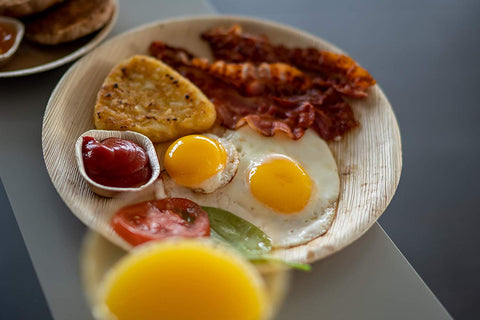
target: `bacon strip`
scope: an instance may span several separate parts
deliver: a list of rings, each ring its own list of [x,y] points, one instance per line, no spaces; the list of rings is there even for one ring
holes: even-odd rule
[[[257,66],[251,63],[241,63],[243,64],[227,63],[221,60],[210,64],[207,59],[195,58],[191,60],[191,65],[200,69],[235,86],[243,94],[250,96],[256,96],[265,94],[278,95],[289,95],[305,91],[314,85],[309,77],[299,70],[289,65],[282,63],[271,63],[273,64],[262,63]]]
[[[242,32],[242,27],[235,25],[230,28],[215,28],[202,34],[202,38],[208,42],[216,59],[238,63],[245,62],[260,63],[264,62],[273,63],[280,62],[290,64],[311,75],[314,83],[325,88],[332,88],[343,95],[358,98],[367,96],[366,90],[376,82],[367,71],[359,66],[354,60],[347,56],[313,48],[288,48],[282,45],[273,45],[266,36],[258,36]]]
[[[198,59],[184,49],[172,47],[158,41],[151,44],[150,51],[152,55],[170,65],[200,88],[216,107],[217,117],[222,125],[230,129],[235,129],[246,124],[266,136],[272,136],[277,132],[284,132],[293,139],[300,139],[307,128],[312,127],[324,140],[331,140],[358,125],[351,108],[341,97],[338,93],[331,89],[324,91],[312,84],[310,78],[298,70],[282,64],[264,64],[255,67],[251,64],[230,64],[220,61],[211,64],[204,59]],[[251,83],[261,83],[261,91],[256,85],[252,90]]]

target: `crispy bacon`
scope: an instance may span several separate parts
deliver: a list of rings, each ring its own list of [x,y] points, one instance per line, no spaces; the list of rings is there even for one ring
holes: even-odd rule
[[[325,92],[320,94],[318,90],[312,90],[303,95],[299,95],[286,98],[274,98],[280,105],[292,107],[299,104],[307,102],[313,105],[315,111],[314,120],[311,126],[323,139],[329,141],[341,136],[351,129],[356,127],[360,124],[355,118],[353,111],[349,104],[343,100],[340,94],[330,88]]]
[[[359,98],[367,95],[366,90],[376,82],[367,71],[359,66],[354,60],[347,56],[313,48],[288,48],[282,45],[273,45],[266,36],[261,36],[243,33],[241,26],[235,25],[229,28],[218,27],[203,33],[202,38],[208,42],[216,59],[238,63],[245,62],[260,63],[264,62],[271,63],[280,62],[290,64],[311,75],[314,83],[325,88],[332,88],[343,95]]]
[[[206,58],[196,58],[189,52],[181,48],[177,48],[169,46],[161,42],[157,41],[152,43],[150,52],[155,51],[153,55],[175,68],[182,65],[189,65],[202,70],[236,87],[243,94],[249,96],[256,96],[265,94],[282,95],[290,95],[296,93],[303,93],[309,88],[313,86],[311,78],[299,70],[289,65],[282,63],[263,63],[256,65],[249,63],[238,64],[221,61],[217,61],[210,63]]]
[[[312,127],[324,140],[331,140],[358,125],[351,108],[341,97],[338,93],[331,89],[324,91],[312,84],[309,77],[294,68],[290,68],[283,64],[265,64],[255,67],[250,64],[229,64],[221,61],[210,64],[206,60],[196,58],[186,50],[169,46],[161,42],[153,42],[150,47],[150,54],[170,65],[200,88],[216,107],[218,119],[222,125],[230,129],[235,129],[246,124],[266,136],[272,136],[277,132],[284,132],[293,139],[300,139],[307,128]],[[248,86],[256,81],[262,83],[260,90]]]
[[[256,96],[265,94],[280,95],[290,95],[300,92],[304,92],[313,85],[310,77],[299,70],[289,65],[282,63],[263,63],[256,65],[247,62],[239,64],[233,63],[227,63],[221,60],[210,64],[207,59],[195,58],[191,60],[191,65],[197,67],[229,83],[234,86],[244,94],[250,96]]]

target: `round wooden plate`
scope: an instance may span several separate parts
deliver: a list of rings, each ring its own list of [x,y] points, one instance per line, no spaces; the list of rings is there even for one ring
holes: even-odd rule
[[[312,46],[336,52],[342,51],[325,41],[306,33],[283,25],[250,18],[233,16],[208,16],[176,19],[149,24],[118,36],[99,47],[76,63],[62,78],[50,98],[44,115],[42,141],[45,162],[52,181],[59,194],[74,214],[88,226],[127,250],[130,246],[114,232],[109,223],[111,216],[116,209],[132,201],[131,197],[108,199],[102,198],[91,192],[82,178],[76,165],[74,147],[76,139],[84,132],[93,128],[93,109],[98,91],[112,67],[119,62],[135,54],[147,54],[150,43],[155,40],[161,40],[171,45],[184,47],[200,57],[211,57],[209,46],[198,37],[202,31],[218,26],[230,26],[235,23],[240,24],[246,32],[268,35],[272,42],[292,46]],[[361,125],[338,141],[329,144],[337,163],[341,184],[336,217],[329,231],[322,236],[304,245],[275,251],[277,256],[294,261],[313,262],[337,251],[351,243],[367,231],[383,212],[394,195],[400,176],[402,163],[400,134],[392,108],[377,84],[369,90],[367,98],[350,101]]]
[[[33,74],[49,70],[59,67],[76,59],[84,55],[96,47],[111,31],[117,19],[118,13],[118,0],[114,0],[115,6],[111,17],[106,24],[98,31],[74,41],[53,46],[41,45],[36,44],[23,39],[17,51],[9,62],[0,68],[0,78],[17,77]]]

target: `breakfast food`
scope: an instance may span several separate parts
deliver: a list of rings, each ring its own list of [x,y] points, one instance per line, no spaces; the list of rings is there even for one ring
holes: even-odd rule
[[[149,162],[149,158],[146,152],[142,147],[135,143],[130,141],[118,138],[108,138],[100,142],[92,137],[84,136],[83,141],[82,150],[83,162],[87,175],[94,181],[104,186],[128,188],[141,186],[150,180],[152,173],[152,169]]]
[[[368,72],[357,64],[354,60],[347,56],[313,48],[289,48],[285,46],[272,44],[266,36],[261,36],[244,33],[240,25],[235,25],[230,28],[217,27],[203,33],[202,38],[208,42],[216,59],[237,63],[247,62],[260,63],[276,63],[280,62],[287,63],[309,73],[314,83],[320,87],[331,88],[342,94],[356,98],[368,96],[366,90],[376,82]]]
[[[20,18],[36,14],[45,10],[55,5],[64,1],[65,0],[2,0],[0,3],[0,15],[4,15],[9,16]]]
[[[178,184],[189,188],[196,192],[211,193],[230,182],[233,178],[237,170],[239,162],[238,152],[235,147],[229,140],[221,138],[212,134],[206,134],[204,135],[191,135],[182,137],[171,144],[165,153],[164,158],[164,167],[169,176]]]
[[[178,71],[180,75],[156,60],[142,56],[136,56],[117,65],[107,78],[99,93],[94,113],[95,127],[102,129],[131,129],[145,134],[157,143],[179,138],[167,147],[157,148],[158,157],[163,160],[163,171],[156,187],[156,197],[165,201],[192,201],[207,210],[222,210],[238,217],[240,224],[250,223],[268,238],[269,248],[284,248],[304,244],[325,233],[333,222],[340,185],[335,159],[325,141],[337,139],[358,125],[352,109],[343,97],[360,98],[366,96],[368,87],[376,81],[349,57],[312,48],[291,48],[271,44],[267,37],[244,34],[238,25],[228,29],[216,28],[204,33],[201,37],[209,42],[215,57],[223,59],[212,62],[196,57],[185,49],[173,47],[157,40],[150,45],[150,53]],[[172,91],[178,95],[172,100],[179,101],[178,96],[187,95],[192,104],[205,102],[202,94],[194,96],[179,85],[183,82],[195,89],[182,75],[193,82],[211,101],[218,117],[215,126],[215,112],[205,114],[213,116],[205,127],[195,126],[196,135],[170,127],[162,128],[163,110],[157,112],[159,105],[168,105],[168,102],[151,102],[171,99]],[[131,234],[136,229],[154,234],[163,233],[160,218],[132,224]],[[195,105],[181,106],[172,112],[178,123],[183,119],[196,117],[202,109]],[[142,215],[149,216],[151,205],[140,204],[131,208],[144,210]],[[189,219],[173,214],[183,226],[189,226]],[[127,234],[116,232],[130,243],[135,244]],[[120,216],[127,206],[116,213],[115,217]],[[154,109],[145,109],[145,105],[154,105]],[[149,115],[147,126],[142,122]],[[115,218],[111,224],[116,228]]]
[[[116,212],[112,220],[113,229],[123,238],[132,245],[138,245],[153,240],[160,240],[172,237],[194,238],[210,236],[210,226],[207,214],[199,205],[187,199],[170,198],[158,200],[142,202],[125,207]]]
[[[26,23],[26,38],[30,40],[41,44],[52,45],[72,41],[91,33],[99,29],[105,25],[112,15],[115,5],[114,0],[66,0],[65,2],[47,11],[42,13]]]
[[[273,45],[266,36],[259,36],[243,33],[242,28],[237,25],[230,28],[215,28],[202,34],[202,38],[208,42],[217,61],[210,64],[207,60],[195,58],[193,54],[184,49],[173,47],[159,41],[152,42],[149,53],[170,65],[194,83],[210,98],[217,108],[220,123],[230,129],[236,129],[246,124],[266,136],[272,136],[277,132],[284,132],[294,139],[301,139],[306,129],[311,127],[325,140],[337,139],[359,125],[350,106],[342,97],[361,98],[367,96],[367,89],[376,83],[366,70],[362,68],[352,59],[346,56],[313,48],[288,48],[282,45]]]
[[[308,128],[312,128],[325,140],[332,140],[340,137],[358,125],[350,105],[342,99],[342,95],[331,87],[326,89],[322,86],[314,82],[308,74],[295,68],[279,67],[278,63],[264,64],[252,69],[251,63],[235,64],[229,64],[216,62],[210,66],[198,59],[184,49],[172,47],[156,40],[150,47],[150,53],[174,68],[200,88],[215,105],[220,123],[230,129],[236,129],[246,124],[261,134],[267,136],[272,136],[279,132],[287,133],[292,139],[300,139]]]
[[[156,143],[175,139],[184,135],[205,131],[212,126],[216,118],[215,108],[199,89],[162,62],[150,57],[137,55],[116,65],[105,80],[98,94],[93,116],[96,129],[108,130],[130,130],[144,134]]]
[[[124,207],[115,213],[111,224],[120,236],[132,245],[173,236],[198,237],[208,236],[210,232],[200,225],[212,227],[212,235],[231,243],[246,242],[231,234],[254,231],[255,245],[247,250],[250,257],[261,259],[268,256],[272,248],[286,248],[304,244],[324,234],[333,222],[340,188],[340,181],[335,160],[326,142],[337,139],[358,125],[352,109],[342,97],[363,98],[375,80],[349,57],[312,48],[291,48],[271,44],[267,37],[244,34],[238,25],[229,29],[215,28],[201,35],[209,43],[215,56],[224,60],[211,61],[196,57],[185,49],[173,47],[157,40],[150,45],[150,53],[161,61],[143,56],[135,56],[115,66],[105,81],[98,95],[94,113],[94,125],[100,129],[134,130],[146,135],[156,143],[177,140],[157,148],[157,156],[163,160],[163,171],[155,187],[156,200]],[[193,212],[202,214],[200,218],[190,216]],[[183,124],[190,123],[187,130]]]
[[[271,310],[264,282],[256,269],[235,252],[208,241],[181,240],[183,241],[172,241],[156,242],[133,251],[122,259],[109,271],[102,284],[94,313],[99,319],[146,320],[160,319],[167,320],[187,320],[194,319],[223,320],[227,319],[244,320],[261,320],[270,318]]]
[[[313,83],[308,76],[298,69],[290,65],[283,63],[261,63],[258,65],[248,62],[240,64],[230,63],[220,60],[210,63],[206,58],[193,58],[191,61],[185,60],[186,63],[191,63],[191,66],[207,72],[215,77],[220,79],[235,87],[242,95],[251,96],[256,96],[264,94],[268,94],[280,96],[285,95],[289,95],[296,92],[300,92],[304,93],[313,87]]]
[[[237,173],[230,183],[210,194],[199,194],[179,185],[167,175],[162,175],[164,191],[168,197],[177,197],[189,199],[203,206],[214,207],[227,210],[257,226],[271,238],[274,247],[288,247],[305,243],[319,236],[328,230],[335,215],[335,204],[339,194],[339,178],[335,161],[326,143],[310,130],[299,140],[293,140],[280,133],[272,137],[263,137],[247,126],[234,131],[228,131],[223,138],[231,141],[239,151],[240,159]]]

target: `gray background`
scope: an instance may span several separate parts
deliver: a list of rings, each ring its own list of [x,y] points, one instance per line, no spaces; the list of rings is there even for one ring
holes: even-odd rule
[[[0,178],[0,256],[3,260],[0,264],[0,319],[31,319],[35,318],[45,320],[50,320],[52,319],[29,255],[26,249],[22,236],[15,219],[15,216],[10,206],[4,189],[2,180]],[[28,301],[28,308],[25,307],[25,301]]]
[[[480,193],[479,144],[480,132],[480,0],[410,0],[406,1],[390,0],[349,1],[329,0],[280,0],[259,2],[254,0],[210,0],[220,12],[259,16],[301,28],[340,46],[370,71],[389,98],[398,120],[402,136],[404,164],[399,188],[390,206],[380,220],[381,225],[454,318],[459,319],[480,319],[480,255]]]

